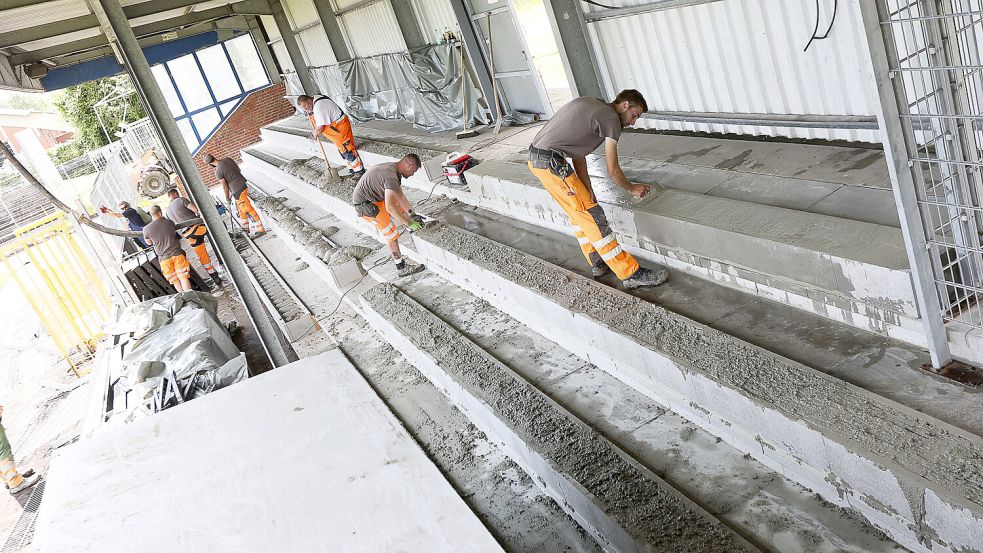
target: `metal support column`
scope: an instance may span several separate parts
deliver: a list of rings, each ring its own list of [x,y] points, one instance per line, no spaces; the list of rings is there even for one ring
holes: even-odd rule
[[[277,64],[268,43],[268,39],[263,30],[258,18],[254,16],[247,16],[247,23],[249,32],[255,44],[262,63],[270,79],[271,83],[276,84],[281,82],[280,69]]]
[[[114,48],[120,61],[127,70],[151,120],[162,138],[163,144],[186,188],[192,201],[198,206],[209,206],[213,203],[167,104],[118,0],[89,0],[90,5],[111,44]],[[202,209],[201,214],[217,251],[225,265],[271,362],[274,367],[282,366],[289,361],[277,337],[276,332],[255,289],[250,283],[248,270],[227,233],[222,219],[215,209]]]
[[[283,43],[287,50],[292,63],[306,95],[315,95],[318,91],[310,75],[309,69],[306,62],[303,57],[294,32],[285,13],[280,0],[270,0],[270,6]]]
[[[331,5],[329,0],[313,0],[314,7],[317,12],[323,28],[337,61],[344,61],[351,60],[352,56],[337,18]]]
[[[587,31],[579,0],[544,0],[555,38],[573,96],[587,96],[605,99],[605,95],[597,69],[597,64]]]
[[[891,28],[882,26],[881,19],[888,20],[887,14],[879,13],[880,3],[876,0],[860,0],[861,12],[879,104],[877,117],[908,258],[917,305],[924,327],[929,352],[934,366],[940,368],[952,361],[947,334],[933,272],[933,263],[919,206],[914,174],[918,166],[909,163],[908,144],[914,142],[914,138],[906,135],[901,119],[902,109],[908,108],[899,105],[899,98],[904,98],[903,84],[900,78],[892,79],[891,62],[887,52],[896,52]]]
[[[406,0],[391,0],[390,2],[399,26],[403,38],[408,50],[412,50],[427,45],[427,41],[421,31],[415,11],[414,7],[410,1]]]
[[[490,67],[484,55],[481,40],[475,32],[470,14],[464,0],[450,0],[458,26],[461,31],[461,38],[466,48],[471,67],[476,76],[484,97],[489,106],[494,106],[495,102],[494,89],[492,84]]]

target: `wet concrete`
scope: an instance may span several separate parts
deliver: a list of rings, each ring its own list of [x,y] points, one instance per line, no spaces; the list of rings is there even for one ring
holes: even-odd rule
[[[716,382],[737,390],[746,398],[780,412],[792,421],[802,421],[833,439],[849,444],[851,450],[869,453],[896,464],[977,505],[983,505],[983,468],[971,460],[983,457],[983,440],[926,417],[922,417],[864,391],[656,306],[588,280],[565,273],[550,264],[450,226],[439,226],[419,232],[417,237],[523,287],[532,290],[571,311],[600,322],[675,361],[683,372],[695,371],[706,375]]]
[[[377,313],[399,328],[402,333],[418,347],[433,357],[436,363],[459,383],[492,407],[500,419],[521,436],[524,442],[537,451],[600,502],[605,512],[641,544],[658,551],[744,551],[755,550],[714,519],[707,516],[623,456],[614,446],[595,431],[575,421],[533,387],[458,334],[428,311],[390,285],[382,284],[363,294],[363,299]]]

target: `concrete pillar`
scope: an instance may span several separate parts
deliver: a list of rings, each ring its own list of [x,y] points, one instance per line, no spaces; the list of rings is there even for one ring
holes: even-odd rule
[[[573,97],[588,96],[607,99],[597,68],[597,65],[580,6],[580,0],[544,0],[551,23],[554,35],[568,79]]]
[[[315,95],[318,91],[310,75],[309,69],[298,44],[294,32],[284,11],[280,0],[270,0],[270,6],[273,13],[273,17],[275,21],[286,49],[306,95]]]
[[[347,45],[344,34],[337,19],[329,0],[312,0],[321,22],[322,27],[327,37],[336,59],[339,61],[344,61],[352,59],[352,55]]]
[[[248,16],[247,21],[248,29],[257,48],[261,60],[270,78],[272,84],[276,84],[281,82],[280,69],[270,48],[258,18],[254,16]]]
[[[90,0],[90,4],[118,57],[128,72],[150,118],[162,139],[164,147],[175,165],[179,176],[184,183],[191,200],[198,206],[209,206],[213,204],[211,196],[202,181],[201,177],[140,46],[118,0]],[[288,362],[273,325],[257,292],[251,282],[248,270],[226,231],[222,218],[215,209],[202,209],[201,214],[218,255],[224,263],[271,362],[274,367],[282,366]]]
[[[421,31],[413,4],[408,0],[391,0],[391,4],[408,50],[412,50],[426,45],[427,41]]]

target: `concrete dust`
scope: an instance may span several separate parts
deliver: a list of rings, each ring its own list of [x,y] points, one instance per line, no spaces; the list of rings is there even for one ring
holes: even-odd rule
[[[778,410],[793,420],[803,420],[828,435],[838,436],[911,470],[930,481],[956,491],[975,504],[983,503],[983,466],[971,460],[983,458],[983,441],[902,409],[848,384],[790,361],[659,307],[569,272],[506,246],[453,227],[437,226],[419,232],[416,236],[547,297],[572,311],[602,322],[681,363],[681,367],[696,368],[716,381],[736,389],[757,402]]]
[[[492,406],[503,420],[531,446],[594,496],[604,510],[637,540],[659,550],[702,551],[751,551],[743,541],[716,520],[704,515],[627,460],[605,439],[595,431],[575,421],[559,410],[526,381],[519,379],[479,348],[448,327],[427,310],[388,284],[381,284],[363,294],[362,298],[420,348],[436,358],[437,364],[478,397]]]

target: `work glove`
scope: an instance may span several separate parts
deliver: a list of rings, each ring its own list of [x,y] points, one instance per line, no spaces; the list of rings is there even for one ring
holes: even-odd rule
[[[100,206],[99,209],[100,212],[105,214],[106,213],[108,212],[108,208],[105,206]]]
[[[422,229],[423,227],[422,223],[415,220],[411,219],[407,225],[407,227],[411,233]]]

